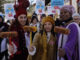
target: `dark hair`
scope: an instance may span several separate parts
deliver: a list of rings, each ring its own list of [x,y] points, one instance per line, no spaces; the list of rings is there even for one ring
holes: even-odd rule
[[[17,18],[15,18],[15,20],[12,25],[16,25],[17,27],[21,25],[19,22]],[[27,21],[26,20],[26,25],[29,25]]]
[[[14,27],[18,30],[16,31],[20,31],[22,29],[21,25],[16,17],[15,21],[10,25],[12,26],[16,26]],[[27,23],[26,21],[26,25],[29,25]],[[20,26],[21,29],[19,29]],[[29,32],[28,33],[29,35]]]
[[[34,12],[32,16],[36,16],[38,15]]]
[[[38,23],[38,18],[36,16],[32,16],[31,23],[32,23],[34,19],[36,19]]]
[[[52,28],[51,33],[54,37],[55,36],[54,27],[54,25],[52,25]],[[42,30],[40,30],[41,35],[43,35],[43,31],[47,32],[44,30],[44,28],[44,24],[42,28],[43,28]],[[47,34],[47,33],[46,32],[46,34]]]
[[[51,15],[47,15],[53,17],[53,14],[49,14]]]
[[[29,22],[27,18],[26,24],[29,25]]]
[[[4,21],[4,19],[1,15],[0,17],[2,20],[3,23]]]
[[[41,18],[46,17],[46,14],[43,14],[42,13]]]

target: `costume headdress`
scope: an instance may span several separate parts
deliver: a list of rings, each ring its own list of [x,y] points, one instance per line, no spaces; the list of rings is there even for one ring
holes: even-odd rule
[[[44,24],[46,22],[51,22],[53,25],[55,23],[54,19],[50,16],[48,16],[42,19],[42,24]]]
[[[63,6],[60,10],[65,10],[72,14],[74,14],[76,12],[74,7],[71,5],[67,5]]]
[[[27,11],[26,10],[28,6],[29,8],[29,1],[27,0],[18,0],[18,4],[17,5],[15,0],[15,4],[14,7],[16,15],[15,14],[16,19],[19,15],[23,14],[27,15]]]

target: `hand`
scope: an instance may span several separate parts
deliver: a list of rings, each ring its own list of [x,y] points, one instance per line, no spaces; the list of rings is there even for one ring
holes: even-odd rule
[[[30,52],[33,52],[34,51],[34,47],[32,46],[30,46],[29,49]]]
[[[64,57],[65,55],[65,50],[61,48],[59,48],[58,51],[59,51],[59,55],[60,57]]]
[[[13,53],[14,51],[14,47],[11,45],[9,45],[8,49],[10,53]]]
[[[12,42],[12,46],[11,44],[8,44],[8,47],[9,55],[15,54],[17,52],[17,48],[15,44]]]

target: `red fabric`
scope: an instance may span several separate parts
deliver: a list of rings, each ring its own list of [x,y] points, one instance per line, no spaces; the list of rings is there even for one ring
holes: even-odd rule
[[[19,15],[23,14],[27,15],[27,13],[25,9],[20,10],[22,9],[18,10],[17,9],[15,17],[17,18]]]
[[[29,8],[29,1],[27,0],[18,0],[18,4],[15,4],[14,7],[16,13],[15,17],[17,18],[19,15],[23,14],[27,15],[27,11],[26,10],[28,6]]]
[[[19,52],[16,52],[16,55],[21,54],[21,51],[17,51]]]
[[[79,1],[80,0],[77,0],[77,4]]]
[[[10,31],[15,31],[19,34],[18,35],[17,37],[13,37],[11,41],[13,41],[15,44],[17,48],[17,49],[21,49],[23,45],[23,47],[26,47],[25,39],[24,35],[24,31],[22,27],[22,26],[15,22],[15,24],[12,24],[10,28]],[[21,44],[22,46],[20,46]],[[17,24],[17,25],[16,26],[16,24]]]

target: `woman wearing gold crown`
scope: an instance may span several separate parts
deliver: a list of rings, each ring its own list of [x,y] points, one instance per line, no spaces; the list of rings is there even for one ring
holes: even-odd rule
[[[32,45],[30,47],[28,50],[29,52],[28,60],[56,60],[56,50],[57,52],[56,47],[56,39],[54,31],[54,21],[52,17],[48,16],[46,17],[42,20],[43,28],[43,30],[38,33],[35,34]]]

